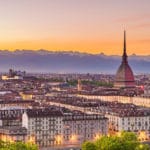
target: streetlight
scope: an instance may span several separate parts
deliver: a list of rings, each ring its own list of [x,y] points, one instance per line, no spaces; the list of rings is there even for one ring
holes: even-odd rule
[[[35,136],[33,134],[29,136],[29,140],[28,141],[29,143],[33,143],[34,145],[35,141]]]
[[[63,142],[62,137],[61,135],[56,135],[55,140],[56,140],[56,144],[60,145],[61,143],[62,145],[62,140]]]
[[[101,135],[98,133],[97,133],[94,138],[94,140],[96,140],[100,139]]]
[[[145,131],[140,131],[139,134],[138,139],[142,141],[147,139],[147,135]]]
[[[73,134],[74,135],[71,135],[70,141],[73,143],[77,142],[77,135]]]

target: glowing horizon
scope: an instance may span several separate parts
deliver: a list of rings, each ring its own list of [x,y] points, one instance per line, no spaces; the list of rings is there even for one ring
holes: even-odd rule
[[[126,29],[127,33],[127,51],[128,55],[135,53],[141,55],[150,55],[150,44],[149,46],[150,38],[150,23],[149,19],[150,15],[149,4],[150,6],[150,1],[146,0],[140,1],[142,0],[113,0],[113,2],[109,0],[75,0],[77,1],[69,0],[21,0],[13,0],[12,2],[8,1],[10,0],[0,1],[0,16],[1,20],[0,29],[0,50],[6,49],[12,51],[18,49],[26,49],[33,50],[44,49],[52,51],[76,51],[90,53],[95,54],[103,52],[108,55],[116,54],[122,55],[123,43],[123,30]]]

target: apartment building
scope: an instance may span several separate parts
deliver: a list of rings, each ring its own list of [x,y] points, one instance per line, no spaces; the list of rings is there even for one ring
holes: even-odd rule
[[[94,140],[102,135],[106,135],[108,131],[108,119],[100,115],[96,114],[86,114],[82,112],[78,111],[72,111],[68,109],[59,107],[53,106],[50,108],[36,109],[28,110],[23,114],[22,121],[22,126],[26,128],[27,128],[27,132],[28,140],[32,139],[33,141],[41,147],[51,147],[55,146],[74,145],[80,145],[83,141],[88,140]]]
[[[22,126],[27,128],[28,140],[32,139],[38,146],[53,146],[62,144],[61,136],[63,133],[62,125],[63,119],[63,115],[61,111],[57,110],[48,109],[42,108],[44,109],[36,109],[28,110],[23,114],[22,121]]]
[[[139,111],[141,110],[135,111],[136,110],[131,110],[127,109],[129,110],[123,110],[116,112],[109,112],[105,115],[109,120],[109,127],[110,131],[118,132],[125,131],[129,131],[137,133],[138,136],[140,140],[148,140],[150,137],[150,113],[145,111]]]
[[[79,145],[83,143],[84,141],[91,140],[95,140],[99,137],[103,135],[107,135],[108,131],[108,119],[100,115],[96,114],[86,114],[79,111],[73,111],[70,113],[64,114],[63,124],[64,143],[66,143],[70,145],[75,145],[75,144]]]

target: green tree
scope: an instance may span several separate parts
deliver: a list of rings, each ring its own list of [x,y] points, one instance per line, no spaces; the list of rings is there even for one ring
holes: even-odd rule
[[[109,137],[105,136],[99,139],[95,142],[97,149],[98,150],[124,150],[123,143],[122,145],[121,141],[119,137],[111,136]]]
[[[128,132],[122,131],[121,134],[121,138],[125,141],[136,141],[137,143],[138,140],[136,134],[132,132]]]
[[[134,150],[136,149],[136,148],[139,144],[138,139],[135,133],[131,132],[127,132],[123,131],[122,133],[121,131],[121,137],[120,137],[122,141],[123,146],[124,144],[124,149],[127,150],[132,150],[130,149]]]
[[[3,148],[5,146],[5,142],[1,140],[0,141],[0,148]]]
[[[37,145],[29,143],[26,143],[27,149],[28,150],[38,150],[38,149]]]
[[[29,143],[17,142],[12,142],[14,143],[0,141],[0,150],[38,150],[38,149],[37,145]]]
[[[136,148],[135,150],[150,150],[150,146],[146,144],[139,144]]]
[[[135,133],[127,132],[123,132],[119,135],[121,136],[103,136],[99,139],[95,141],[95,142],[91,144],[92,143],[88,142],[83,143],[82,148],[82,150],[94,150],[92,149],[97,150],[150,150],[150,147],[147,145],[142,144],[139,142]]]
[[[88,142],[84,142],[82,145],[82,150],[96,150],[96,147],[94,143],[87,141]]]

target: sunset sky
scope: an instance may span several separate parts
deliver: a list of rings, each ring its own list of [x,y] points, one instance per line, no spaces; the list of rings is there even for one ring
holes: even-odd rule
[[[128,55],[133,53],[145,55],[150,54],[150,0],[0,0],[0,49],[4,50],[5,49],[13,50],[18,49],[31,49],[35,50],[39,49],[56,50],[69,50],[92,53],[99,53],[103,52],[106,54],[122,54],[123,40],[123,30],[126,29],[127,33],[127,45]]]

